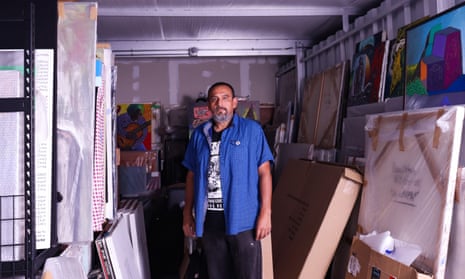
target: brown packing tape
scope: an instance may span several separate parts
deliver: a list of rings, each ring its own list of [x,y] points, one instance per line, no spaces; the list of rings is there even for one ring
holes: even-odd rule
[[[111,49],[111,45],[110,43],[106,43],[98,42],[97,44],[97,48]]]
[[[400,124],[399,139],[399,150],[401,151],[405,151],[404,140],[404,133],[407,120],[408,116],[408,113],[403,113],[402,115],[402,119]]]
[[[439,139],[441,132],[441,131],[437,124],[434,131],[433,142],[433,148],[438,148],[439,143]],[[439,109],[437,113],[437,119],[439,119],[445,112],[445,110],[443,109]]]
[[[65,17],[65,13],[64,2],[58,2],[58,16],[59,18],[63,18]]]
[[[357,223],[357,228],[356,232],[360,234],[366,234],[366,232],[363,227],[362,225],[358,224]]]
[[[458,168],[456,178],[456,183],[454,197],[455,202],[459,203],[461,200],[461,190],[462,186],[461,185],[463,181],[462,174],[463,168]]]
[[[47,271],[45,271],[42,276],[42,279],[53,279],[53,276],[51,272]]]
[[[91,6],[90,9],[90,13],[89,18],[92,20],[96,20],[97,18],[97,7],[95,6]]]
[[[374,129],[368,132],[368,135],[371,139],[372,137],[372,148],[375,152],[376,151],[378,143],[378,138],[379,128],[381,124],[382,117],[380,114],[375,120],[375,125]]]

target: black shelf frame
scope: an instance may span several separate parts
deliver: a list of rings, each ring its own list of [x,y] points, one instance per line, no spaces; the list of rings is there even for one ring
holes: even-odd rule
[[[54,49],[54,61],[56,61],[56,45],[57,12],[52,9],[56,8],[57,2],[52,0],[39,1],[29,0],[13,2],[2,4],[2,11],[0,11],[0,31],[2,35],[0,39],[0,49],[23,49],[24,83],[24,96],[17,98],[0,98],[0,113],[9,112],[18,112],[23,113],[24,147],[24,193],[14,196],[0,196],[0,207],[3,198],[21,199],[24,204],[24,217],[7,219],[5,221],[24,221],[24,243],[14,243],[13,246],[24,246],[24,260],[0,262],[0,278],[11,276],[23,276],[27,279],[37,278],[39,272],[48,257],[55,256],[61,249],[57,243],[56,220],[56,179],[52,174],[52,205],[51,248],[43,250],[36,250],[35,219],[35,198],[34,131],[34,93],[35,89],[34,76],[36,42],[39,38],[38,33],[42,34],[39,44],[41,48],[49,48]],[[52,173],[53,175],[56,165],[56,138],[54,134],[52,146]],[[53,98],[55,107],[56,93],[56,62],[54,68],[54,87]],[[56,121],[53,119],[53,130],[56,131]],[[2,245],[0,241],[0,253],[2,250]],[[54,106],[53,112],[57,111]],[[36,16],[38,10],[40,15]],[[38,23],[36,19],[42,20]],[[15,232],[13,229],[13,240]],[[0,223],[0,230],[3,228]]]

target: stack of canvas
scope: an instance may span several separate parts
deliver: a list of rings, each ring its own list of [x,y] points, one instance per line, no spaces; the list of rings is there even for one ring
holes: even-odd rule
[[[421,254],[415,261],[413,265],[421,270],[433,273],[435,278],[444,278],[451,223],[454,191],[455,187],[464,113],[464,107],[449,107],[425,109],[407,112],[394,112],[367,116],[366,160],[365,173],[366,186],[363,190],[359,219],[364,233],[390,231],[394,238],[420,246],[422,250]]]
[[[109,229],[101,233],[95,241],[98,254],[105,278],[125,279],[128,278],[150,278],[150,265],[149,267],[147,244],[142,204],[136,200],[125,200],[117,213],[117,217]]]
[[[129,225],[129,231],[131,242],[132,250],[134,253],[134,260],[140,275],[138,278],[150,278],[150,270],[148,252],[148,246],[147,242],[145,225],[143,208],[142,203],[136,200],[124,200],[121,207],[118,211],[123,217],[128,219]]]

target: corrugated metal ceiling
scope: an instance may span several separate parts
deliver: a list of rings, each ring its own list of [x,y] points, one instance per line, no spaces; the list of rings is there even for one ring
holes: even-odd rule
[[[98,0],[98,41],[111,43],[114,53],[136,55],[147,54],[165,56],[182,56],[192,54],[201,56],[258,55],[293,55],[296,47],[308,47],[348,25],[353,18],[364,14],[370,9],[380,5],[381,0]]]

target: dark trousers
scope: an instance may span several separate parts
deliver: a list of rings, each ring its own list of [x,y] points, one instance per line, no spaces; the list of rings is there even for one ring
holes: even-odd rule
[[[250,230],[242,232],[236,235],[225,235],[225,224],[223,212],[214,212],[208,211],[207,214],[204,229],[204,234],[202,238],[202,246],[204,250],[206,258],[209,277],[211,279],[262,279],[262,264],[261,243],[255,239],[255,235],[254,230]]]

